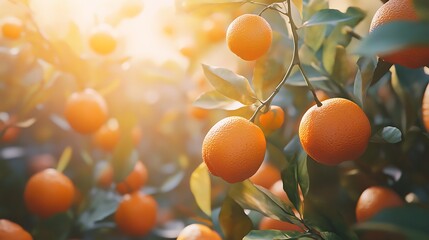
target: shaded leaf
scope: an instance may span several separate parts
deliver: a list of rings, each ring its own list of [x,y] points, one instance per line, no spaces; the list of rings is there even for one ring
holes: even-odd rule
[[[362,39],[355,51],[356,54],[368,56],[373,56],[379,54],[388,53],[393,51],[402,49],[410,45],[429,45],[429,31],[428,24],[424,22],[398,21],[393,21],[379,26],[366,37]]]
[[[115,212],[117,208],[119,203],[119,199],[114,197],[111,192],[102,190],[97,190],[91,195],[90,202],[85,210],[80,215],[78,220],[79,224],[83,226],[83,229],[90,229],[94,226],[97,221],[101,221]]]
[[[61,213],[47,219],[42,219],[44,220],[39,221],[32,234],[35,240],[63,240],[67,239],[73,224],[73,219],[72,214],[68,213]]]
[[[363,57],[359,58],[359,59],[357,63],[358,67],[358,70],[356,74],[354,85],[354,96],[356,96],[358,101],[358,103],[361,107],[364,106],[364,100],[366,96],[369,87],[373,78],[375,67],[376,69],[376,64],[375,59],[371,58]]]
[[[308,20],[302,25],[305,27],[318,25],[325,24],[329,24],[333,25],[337,24],[341,22],[349,21],[360,17],[346,14],[339,11],[340,10],[332,9],[322,9],[316,13]]]
[[[414,9],[415,9],[419,17],[424,20],[429,20],[429,2],[426,0],[413,0],[414,5]]]
[[[298,10],[298,11],[302,17],[303,5],[303,0],[292,0],[292,2]]]
[[[321,235],[323,239],[328,240],[340,240],[343,238],[341,238],[336,234],[332,232],[321,232],[320,235]]]
[[[190,179],[190,188],[193,195],[195,199],[197,204],[200,208],[206,215],[211,216],[211,183],[208,169],[205,163],[201,163],[192,173]]]
[[[253,230],[242,239],[244,240],[251,240],[272,239],[288,239],[292,238],[296,239],[300,239],[301,236],[305,236],[309,234],[307,234],[299,233],[301,232],[290,231],[284,232],[286,231],[272,230]]]
[[[253,225],[251,220],[245,213],[242,207],[238,204],[231,198],[227,197],[223,202],[219,216],[220,225],[225,236],[225,240],[234,240],[243,239],[243,237],[253,229]]]
[[[208,109],[215,109],[232,110],[236,110],[245,106],[241,103],[225,96],[219,92],[215,90],[211,91],[209,91],[204,93],[197,98],[194,102],[193,105],[201,108]]]
[[[163,192],[167,192],[171,191],[177,187],[182,181],[185,176],[185,172],[183,171],[179,171],[174,174],[166,179],[162,185],[160,187],[160,191]]]
[[[255,93],[251,87],[249,82],[246,78],[235,73],[227,69],[223,68],[215,67],[203,64],[203,70],[205,75],[211,84],[218,91],[227,97],[238,101],[246,105],[249,105],[255,103],[257,99]]]
[[[397,143],[402,141],[402,135],[401,131],[397,128],[395,127],[387,126],[380,130],[371,138],[371,142],[382,143]]]
[[[393,64],[386,62],[383,59],[379,58],[378,57],[378,61],[376,67],[374,71],[373,77],[371,82],[371,86],[375,84],[384,77],[386,73],[388,73]]]

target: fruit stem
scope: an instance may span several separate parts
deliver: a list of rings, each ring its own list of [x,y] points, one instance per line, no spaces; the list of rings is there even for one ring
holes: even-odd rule
[[[289,24],[291,28],[292,35],[293,41],[293,55],[292,60],[283,78],[269,97],[265,100],[260,103],[262,104],[258,106],[253,114],[249,120],[253,123],[257,115],[264,106],[271,104],[272,100],[278,93],[287,80],[295,66],[298,66],[303,77],[308,87],[313,94],[314,99],[318,107],[322,106],[322,103],[318,99],[315,93],[315,91],[305,72],[303,68],[299,57],[298,46],[298,37],[297,28],[294,21],[292,16],[291,5],[290,0],[287,0],[287,8],[285,2],[283,2],[287,11],[285,12],[281,11],[273,6],[274,4],[268,5],[261,11],[259,15],[261,15],[264,11],[268,9],[272,9],[278,12],[287,16],[289,20]],[[256,2],[250,1],[248,2],[251,3],[257,4]]]

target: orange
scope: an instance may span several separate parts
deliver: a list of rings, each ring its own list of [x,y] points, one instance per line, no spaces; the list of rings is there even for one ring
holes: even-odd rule
[[[148,195],[144,195],[139,192],[133,192],[135,193],[125,195],[119,204],[116,212],[114,218],[117,225],[120,230],[124,233],[131,236],[141,236],[145,235],[151,231],[155,227],[157,218],[157,204],[153,197]]]
[[[286,193],[283,188],[283,182],[281,179],[277,181],[269,188],[270,192],[274,194],[274,195],[278,197],[282,200],[287,203],[290,203],[290,201]]]
[[[212,174],[221,178],[230,183],[239,182],[245,180],[254,175],[263,162],[266,149],[266,141],[263,132],[257,125],[242,117],[232,116],[223,119],[214,125],[209,131],[203,140],[202,153],[202,157],[208,168]]]
[[[3,18],[1,29],[3,37],[8,39],[15,40],[19,38],[20,38],[21,35],[23,30],[23,24],[21,20],[21,19],[14,17],[8,17],[4,19]]]
[[[267,217],[263,217],[259,225],[259,229],[262,230],[271,230],[292,231],[304,232],[304,230],[298,226],[291,223],[278,220]]]
[[[201,120],[207,119],[210,113],[209,110],[203,108],[192,106],[191,106],[189,111],[191,116],[196,119]]]
[[[28,171],[30,175],[40,172],[46,169],[55,167],[56,163],[56,161],[54,157],[50,154],[40,154],[38,155],[32,156],[28,165]]]
[[[94,135],[93,138],[94,145],[108,152],[112,152],[116,146],[119,141],[120,136],[120,132],[118,123],[115,119],[111,119],[104,125],[99,129],[97,131]]]
[[[19,225],[15,223],[5,219],[0,219],[0,239],[3,240],[31,240],[33,239],[31,235]]]
[[[197,54],[197,50],[195,45],[188,43],[180,47],[179,52],[184,56],[188,58],[194,58]]]
[[[400,196],[395,192],[387,188],[378,186],[374,186],[369,188],[362,192],[362,193],[358,200],[356,207],[356,218],[358,222],[365,221],[371,218],[382,210],[388,208],[401,206],[404,203]]]
[[[322,102],[323,106],[319,107],[315,105],[308,110],[302,118],[299,127],[299,137],[303,148],[311,158],[320,163],[328,165],[336,165],[347,160],[355,160],[363,154],[368,144],[371,133],[371,128],[369,120],[361,108],[356,104],[349,100],[341,98],[332,98]]]
[[[209,17],[210,18],[203,22],[202,30],[204,35],[207,39],[208,41],[213,43],[218,42],[224,39],[226,35],[226,21],[225,16],[221,15],[223,14],[216,13]]]
[[[230,50],[239,57],[245,60],[250,61],[255,60],[259,58],[263,55],[268,52],[272,42],[272,30],[270,24],[263,18],[257,15],[253,14],[245,14],[236,18],[229,26],[227,30],[226,37],[227,44]]]
[[[268,189],[276,182],[281,179],[280,172],[276,167],[270,164],[266,163],[261,165],[261,166],[254,175],[249,178],[249,180],[253,183],[261,186]]]
[[[193,224],[186,226],[179,234],[176,240],[222,240],[222,239],[219,234],[215,231],[204,225],[200,224]]]
[[[106,26],[102,25],[104,26],[100,26],[94,30],[89,39],[89,44],[92,50],[97,53],[102,55],[106,55],[111,53],[115,50],[117,46],[117,42],[116,37],[113,31],[110,27]]]
[[[413,4],[413,0],[390,0],[379,8],[373,17],[370,28],[370,33],[376,29],[380,26],[387,23],[400,20],[405,21],[418,21],[418,17],[415,9]],[[388,53],[380,55],[380,59],[381,58],[390,63],[402,65],[411,68],[416,68],[425,66],[429,64],[429,45],[421,45],[419,46],[408,46],[403,49]]]
[[[43,218],[47,218],[59,213],[67,211],[73,203],[75,191],[74,185],[68,177],[54,169],[49,168],[37,173],[30,178],[25,187],[24,196],[25,203],[28,209],[33,213]]]
[[[269,131],[273,131],[278,129],[283,125],[285,117],[285,114],[282,108],[278,106],[272,105],[268,111],[269,112],[264,113],[259,116],[259,121],[262,128]]]
[[[106,103],[102,96],[93,89],[86,89],[80,92],[76,92],[70,95],[66,103],[64,113],[67,120],[71,127],[76,131],[83,134],[87,134],[92,133],[98,130],[105,122],[107,118],[107,108]]]
[[[426,87],[423,97],[422,102],[422,117],[423,123],[426,129],[426,131],[429,131],[429,83]]]
[[[147,182],[148,176],[147,170],[143,163],[141,161],[137,161],[137,162],[134,167],[134,168],[128,176],[121,182],[116,185],[116,190],[121,194],[131,193],[138,190],[143,187],[146,182]]]
[[[113,177],[114,173],[113,168],[110,164],[106,164],[100,171],[96,180],[97,187],[98,186],[102,188],[109,188],[113,182]]]
[[[13,127],[8,127],[5,131],[1,139],[3,143],[4,142],[7,143],[11,143],[18,139],[21,129],[17,127],[11,126]]]

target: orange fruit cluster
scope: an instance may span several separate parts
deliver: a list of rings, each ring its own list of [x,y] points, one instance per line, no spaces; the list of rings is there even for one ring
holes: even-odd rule
[[[222,119],[211,128],[203,140],[202,155],[204,161],[212,174],[219,177],[230,183],[239,182],[245,180],[254,175],[261,165],[264,159],[266,148],[266,142],[265,137],[262,131],[257,125],[242,117],[233,116]]]

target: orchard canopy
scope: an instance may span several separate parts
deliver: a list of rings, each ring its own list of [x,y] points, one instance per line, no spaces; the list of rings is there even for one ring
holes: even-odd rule
[[[0,240],[168,240],[226,240],[297,239],[335,240],[382,239],[429,239],[429,43],[429,1],[421,0],[159,0],[0,0]]]

